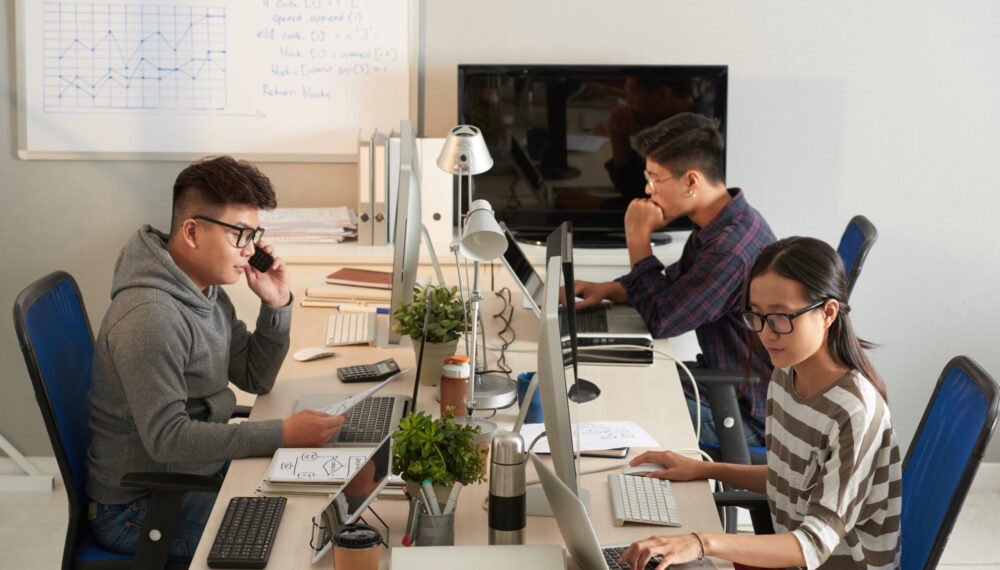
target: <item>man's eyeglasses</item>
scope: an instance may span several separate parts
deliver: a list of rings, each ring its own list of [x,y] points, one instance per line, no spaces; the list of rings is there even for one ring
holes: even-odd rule
[[[669,176],[655,180],[652,175],[648,170],[644,170],[643,173],[645,179],[649,185],[651,189],[656,190],[656,184],[661,184],[675,177],[673,176]]]
[[[230,229],[238,232],[236,240],[235,247],[242,249],[251,243],[258,244],[266,229],[260,227],[256,228],[250,228],[233,225],[208,217],[199,215],[195,215],[193,218],[213,223]]]
[[[794,313],[790,314],[779,313],[761,314],[750,311],[745,311],[741,312],[742,319],[746,327],[753,332],[762,332],[765,320],[771,330],[777,334],[790,334],[793,330],[793,319],[799,316],[824,305],[827,300],[823,300]]]

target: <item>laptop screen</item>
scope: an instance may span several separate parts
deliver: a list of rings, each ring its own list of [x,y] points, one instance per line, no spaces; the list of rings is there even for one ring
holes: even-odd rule
[[[499,222],[507,241],[508,246],[501,259],[503,263],[519,286],[526,298],[533,304],[532,308],[540,317],[540,307],[542,303],[544,290],[544,283],[539,275],[535,270],[510,231],[504,223]]]

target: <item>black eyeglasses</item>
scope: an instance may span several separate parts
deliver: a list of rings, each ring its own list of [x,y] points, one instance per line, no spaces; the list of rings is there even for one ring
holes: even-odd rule
[[[753,332],[762,332],[765,320],[771,330],[777,334],[790,334],[793,330],[793,319],[799,316],[824,305],[827,300],[823,300],[794,313],[790,314],[779,313],[761,314],[750,311],[745,311],[741,312],[742,319],[746,327]]]
[[[266,229],[260,227],[256,228],[250,228],[233,225],[209,217],[196,215],[192,218],[210,222],[233,230],[238,232],[236,240],[235,247],[242,249],[251,243],[257,246]]]

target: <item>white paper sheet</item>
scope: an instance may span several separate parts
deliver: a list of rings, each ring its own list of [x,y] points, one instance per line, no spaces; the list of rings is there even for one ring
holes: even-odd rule
[[[624,447],[659,447],[658,442],[636,423],[629,421],[613,421],[611,422],[584,422],[580,427],[582,439],[582,445],[577,440],[577,431],[576,424],[572,424],[572,429],[574,444],[574,449],[583,451],[602,450]],[[524,424],[520,430],[526,445],[530,445],[536,436],[546,429],[543,423],[536,424]],[[543,437],[532,450],[538,453],[550,453],[547,438]]]

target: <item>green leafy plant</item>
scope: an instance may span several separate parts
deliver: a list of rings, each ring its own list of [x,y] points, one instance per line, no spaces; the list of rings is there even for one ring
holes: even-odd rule
[[[428,300],[430,301],[430,314],[425,342],[436,343],[446,342],[459,338],[464,331],[467,303],[462,302],[457,287],[448,288],[429,285],[424,288],[415,288],[413,299],[408,305],[400,300],[400,305],[393,314],[397,322],[394,330],[418,341],[422,336]]]
[[[441,418],[435,419],[421,410],[401,419],[399,429],[392,436],[393,472],[399,473],[405,481],[423,481],[429,479],[432,485],[452,486],[457,480],[464,485],[485,482],[486,458],[487,450],[475,445],[475,436],[481,433],[481,427],[456,422],[450,406]]]

